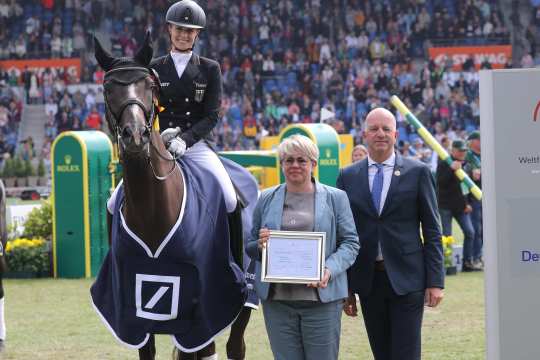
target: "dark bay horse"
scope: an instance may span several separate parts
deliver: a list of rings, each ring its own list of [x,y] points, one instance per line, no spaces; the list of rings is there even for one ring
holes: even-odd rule
[[[132,348],[138,349],[140,360],[154,360],[156,352],[154,334],[170,334],[176,346],[176,359],[200,359],[215,354],[214,337],[231,324],[231,335],[227,344],[227,356],[232,359],[243,359],[245,355],[244,333],[250,314],[249,308],[243,306],[248,294],[243,272],[233,260],[226,212],[220,189],[215,178],[181,159],[174,159],[163,142],[157,127],[159,78],[148,67],[153,53],[148,33],[144,45],[133,58],[115,58],[105,51],[95,38],[95,57],[105,72],[104,91],[109,129],[118,143],[119,157],[123,167],[123,184],[115,191],[114,212],[109,218],[111,247],[91,291],[93,303],[100,316],[119,341]]]

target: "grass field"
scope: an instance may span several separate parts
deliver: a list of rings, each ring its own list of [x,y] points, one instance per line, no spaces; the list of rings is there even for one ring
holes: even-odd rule
[[[91,305],[89,295],[90,280],[63,280],[43,279],[39,280],[5,280],[6,296],[7,348],[1,359],[12,360],[41,359],[54,360],[83,359],[87,360],[124,359],[138,359],[136,352],[119,345],[98,318]],[[484,285],[482,273],[468,273],[447,277],[444,303],[435,310],[426,310],[423,329],[423,359],[441,360],[484,359]],[[340,359],[372,359],[362,319],[343,316],[340,355]],[[254,311],[247,332],[247,360],[272,359],[261,311]],[[157,359],[168,360],[172,349],[170,337],[158,335],[157,342],[158,354]],[[221,360],[227,359],[224,352],[225,335],[218,338],[218,349]]]

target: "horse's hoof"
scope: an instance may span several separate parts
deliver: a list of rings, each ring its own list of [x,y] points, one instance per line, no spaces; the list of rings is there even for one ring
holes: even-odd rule
[[[0,340],[0,353],[4,352],[5,350],[5,341],[1,339]]]
[[[172,360],[180,360],[180,353],[176,347],[173,347],[172,356]]]

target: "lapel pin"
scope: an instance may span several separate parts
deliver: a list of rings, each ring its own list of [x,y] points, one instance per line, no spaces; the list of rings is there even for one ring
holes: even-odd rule
[[[395,176],[400,176],[401,174],[402,173],[398,170],[395,170],[394,173]]]

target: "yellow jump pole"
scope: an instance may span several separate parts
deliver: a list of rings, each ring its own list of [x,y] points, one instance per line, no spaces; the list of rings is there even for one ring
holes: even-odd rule
[[[417,132],[424,141],[434,151],[435,151],[442,160],[451,165],[452,159],[448,153],[437,141],[431,134],[415,116],[396,95],[393,95],[390,100],[393,106],[397,108],[397,109],[406,120],[416,128]],[[463,169],[459,169],[454,172],[460,181],[466,185],[477,200],[481,201],[482,197],[482,191],[470,178]]]

